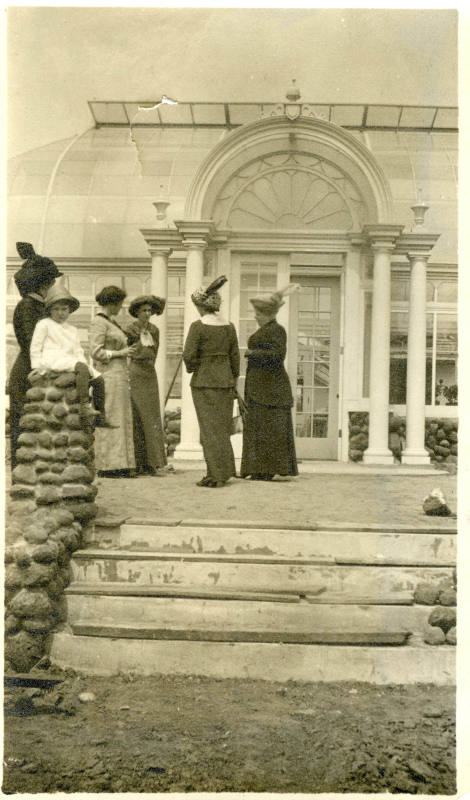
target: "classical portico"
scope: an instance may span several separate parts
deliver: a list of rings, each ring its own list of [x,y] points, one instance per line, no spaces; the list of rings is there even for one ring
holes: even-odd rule
[[[271,291],[292,280],[301,283],[301,300],[291,299],[281,310],[280,320],[296,343],[288,352],[287,367],[293,384],[300,435],[318,439],[318,449],[305,450],[305,457],[347,460],[347,419],[361,390],[359,362],[362,358],[361,284],[368,263],[372,265],[372,301],[369,399],[363,405],[369,412],[369,443],[363,459],[366,464],[393,464],[393,457],[388,444],[391,293],[392,260],[406,258],[410,271],[410,298],[408,343],[407,440],[402,462],[421,465],[430,461],[424,446],[426,301],[426,263],[438,235],[426,232],[417,215],[412,233],[404,233],[404,220],[395,220],[390,191],[385,176],[369,150],[346,130],[308,113],[299,105],[297,114],[277,114],[243,126],[215,146],[196,173],[187,196],[184,218],[171,224],[161,217],[156,228],[142,230],[152,258],[152,291],[164,295],[169,255],[175,250],[186,253],[186,278],[184,308],[184,336],[197,314],[190,297],[195,288],[223,272],[230,279],[223,291],[224,311],[238,329],[242,348],[251,324],[246,311],[248,284],[248,276],[257,275],[256,291]],[[181,440],[175,452],[176,459],[201,459],[199,431],[190,391],[189,375],[183,370]],[[156,365],[161,387],[165,385],[163,349],[166,325],[165,315],[159,318],[162,353]],[[329,448],[321,440],[328,425]]]

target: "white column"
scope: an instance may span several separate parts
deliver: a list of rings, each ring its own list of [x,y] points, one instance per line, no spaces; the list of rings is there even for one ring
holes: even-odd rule
[[[402,454],[402,464],[430,464],[430,457],[424,446],[425,436],[425,386],[426,364],[426,266],[428,254],[416,252],[407,254],[411,263],[410,282],[410,292],[408,322],[407,381],[406,404],[406,447]]]
[[[346,253],[344,271],[343,335],[341,344],[343,348],[342,369],[342,379],[340,383],[340,399],[339,418],[341,422],[342,435],[340,453],[340,460],[346,463],[349,459],[349,418],[350,402],[362,397],[363,374],[362,361],[362,344],[361,340],[362,324],[361,315],[355,311],[361,307],[361,250],[362,240],[352,243],[351,249]]]
[[[158,379],[161,411],[163,418],[166,392],[166,370],[167,348],[167,305],[161,315],[152,320],[157,326],[159,330],[159,348],[155,365]],[[152,264],[151,275],[151,293],[167,300],[168,296],[168,259],[172,249],[162,249],[157,250],[151,249]]]
[[[174,459],[187,460],[199,460],[203,457],[198,423],[191,392],[190,383],[191,375],[187,373],[183,363],[182,370],[181,434],[181,439],[175,450]],[[184,329],[184,338],[185,340],[191,323],[200,317],[191,299],[191,295],[203,282],[203,252],[206,246],[206,241],[202,237],[192,239],[186,239],[183,243],[187,251],[185,292]]]
[[[369,423],[369,444],[363,459],[365,464],[393,464],[393,455],[388,446],[390,335],[391,281],[391,253],[394,246],[388,241],[375,240],[372,245],[374,257],[373,293],[372,306],[370,380]]]

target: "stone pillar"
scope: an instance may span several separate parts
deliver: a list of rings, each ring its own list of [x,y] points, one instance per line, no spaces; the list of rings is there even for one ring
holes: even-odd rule
[[[199,427],[191,393],[190,382],[191,376],[186,370],[183,363],[182,368],[181,433],[181,440],[175,449],[174,458],[182,460],[200,460],[203,454],[200,439]],[[193,237],[184,240],[183,244],[187,250],[184,321],[184,339],[185,341],[191,323],[199,318],[198,312],[191,299],[191,294],[203,283],[204,249],[208,246],[204,237]]]
[[[47,636],[64,617],[63,592],[70,582],[70,556],[81,544],[82,531],[97,513],[93,444],[93,431],[82,429],[74,373],[48,373],[41,377],[30,379],[34,384],[27,392],[20,424],[23,432],[19,435],[17,456],[18,462],[12,473],[12,482],[6,526],[10,543],[5,552],[5,596],[7,611],[5,622],[5,656],[7,667],[18,672],[26,672],[46,654]]]
[[[349,459],[349,406],[350,401],[362,396],[363,376],[363,371],[361,367],[362,341],[362,322],[359,314],[348,313],[344,315],[342,344],[343,348],[343,356],[340,362],[342,371],[340,398],[339,418],[341,422],[342,436],[341,441],[340,460],[346,463]],[[344,266],[344,308],[349,309],[359,308],[361,300],[361,264],[362,260],[361,249],[363,242],[362,237],[356,236],[351,236],[351,247],[345,255]]]
[[[172,251],[169,247],[160,249],[150,249],[152,259],[151,282],[151,293],[159,297],[168,299],[168,258]],[[166,390],[167,331],[167,304],[163,312],[155,321],[159,330],[159,348],[155,364],[158,379],[160,398],[161,413],[163,419]]]
[[[390,343],[391,272],[391,255],[396,240],[403,227],[392,225],[378,225],[376,226],[365,226],[374,255],[373,296],[372,303],[370,382],[369,421],[369,445],[364,455],[364,464],[393,464],[393,455],[388,446]]]

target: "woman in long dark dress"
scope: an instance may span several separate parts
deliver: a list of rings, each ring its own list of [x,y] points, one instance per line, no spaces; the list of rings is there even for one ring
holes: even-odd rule
[[[57,277],[63,275],[51,259],[37,255],[30,243],[19,242],[16,246],[20,256],[27,260],[14,275],[15,282],[22,297],[14,310],[13,325],[16,338],[20,347],[20,351],[12,367],[9,378],[10,424],[11,459],[11,469],[17,465],[16,452],[18,448],[18,438],[21,432],[20,423],[27,390],[30,386],[27,375],[31,372],[30,346],[35,327],[38,321],[46,316],[44,298]]]
[[[251,480],[270,480],[277,474],[283,476],[298,474],[292,418],[293,397],[289,379],[284,366],[287,338],[285,330],[276,320],[276,315],[283,302],[282,296],[292,290],[294,285],[266,297],[251,299],[259,329],[248,339],[248,349],[245,354],[248,359],[245,386],[246,411],[243,428],[243,444],[241,468],[241,478],[251,476]]]
[[[208,473],[196,484],[203,487],[218,488],[224,485],[235,473],[235,461],[230,439],[235,387],[239,372],[240,359],[237,336],[233,325],[220,316],[219,311],[221,299],[217,289],[226,282],[226,277],[222,276],[217,279],[205,290],[201,288],[192,294],[192,299],[197,308],[201,318],[191,324],[184,347],[183,358],[188,372],[193,373],[191,381],[191,390],[200,429],[200,436]]]
[[[159,390],[155,366],[159,345],[159,329],[149,321],[151,316],[162,314],[165,306],[165,299],[151,295],[137,297],[129,306],[129,314],[137,319],[127,329],[128,343],[135,346],[130,362],[129,370],[133,419],[134,443],[136,466],[138,474],[165,475],[167,462],[160,407]]]

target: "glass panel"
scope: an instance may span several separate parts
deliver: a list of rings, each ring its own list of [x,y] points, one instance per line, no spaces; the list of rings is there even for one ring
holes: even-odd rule
[[[243,269],[241,276],[241,290],[254,289],[258,289],[258,274],[256,268],[251,270]]]
[[[239,327],[239,343],[240,347],[246,348],[248,339],[257,329],[257,324],[255,320],[241,320]]]
[[[312,419],[312,436],[316,438],[327,438],[328,432],[328,415],[315,414]]]
[[[391,301],[408,301],[409,297],[409,281],[400,279],[392,279],[391,284]]]
[[[435,289],[436,287],[434,283],[428,279],[426,283],[426,300],[429,302],[433,302],[435,298]]]
[[[408,322],[408,314],[393,312],[391,316],[390,355],[390,403],[399,404],[406,403],[406,382],[407,360]]]
[[[328,287],[320,287],[318,291],[318,311],[330,311],[331,307],[331,289]]]
[[[298,413],[296,416],[296,436],[302,438],[307,438],[311,437],[311,433],[312,425],[311,427],[312,418],[310,414]]]
[[[259,287],[261,291],[265,291],[270,293],[276,291],[276,277],[274,273],[268,272],[261,272],[259,278]]]
[[[143,282],[141,278],[136,276],[126,276],[124,280],[124,287],[127,293],[126,301],[128,303],[136,297],[143,294]]]
[[[116,286],[122,288],[123,280],[123,276],[109,275],[101,275],[96,277],[95,292],[96,294],[100,292],[102,288],[109,286]]]
[[[247,292],[245,291],[240,293],[240,317],[247,316],[254,316],[254,311],[253,307],[249,301],[253,294],[252,292]]]
[[[303,388],[299,385],[297,388],[297,396],[296,407],[297,411],[306,412],[312,412],[314,409],[314,390],[311,388]]]
[[[329,364],[325,363],[320,363],[316,362],[314,369],[314,385],[320,387],[329,387]]]
[[[305,361],[298,363],[297,368],[297,385],[302,386],[313,386],[313,363]]]
[[[315,359],[325,361],[329,360],[330,350],[330,339],[323,337],[315,337]]]
[[[453,303],[458,301],[458,286],[457,282],[447,282],[439,284],[437,291],[437,302],[446,302]]]
[[[425,385],[425,404],[431,404],[434,402],[432,395],[432,367],[433,345],[433,314],[426,314],[426,362]]]
[[[328,412],[329,394],[329,389],[315,389],[314,406],[316,412]]]
[[[299,305],[298,303],[299,311],[302,312],[312,310],[313,306],[313,287],[303,287],[299,295]]]
[[[458,345],[457,336],[457,315],[450,314],[446,315],[440,313],[437,317],[436,356],[436,385],[435,389],[436,397],[436,404],[441,405],[457,405],[457,349]]]

